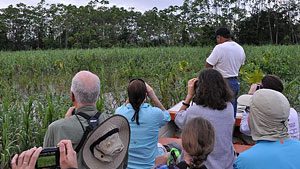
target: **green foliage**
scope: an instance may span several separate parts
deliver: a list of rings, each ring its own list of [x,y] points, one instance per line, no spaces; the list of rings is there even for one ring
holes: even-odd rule
[[[298,75],[295,79],[289,82],[285,82],[284,89],[285,87],[284,92],[284,94],[288,96],[290,103],[293,107],[293,105],[296,107],[294,107],[299,113],[300,107],[300,76]]]
[[[261,82],[261,81],[263,77],[263,72],[259,69],[254,69],[254,71],[252,72],[245,72],[240,75],[245,75],[242,77],[246,77],[243,79],[249,84],[257,83]]]
[[[170,6],[164,10],[159,10],[155,7],[142,13],[134,10],[132,8],[126,9],[108,5],[109,1],[91,1],[85,6],[66,5],[61,3],[55,4],[49,4],[43,0],[35,6],[29,6],[21,2],[15,6],[11,5],[6,8],[0,9],[0,50],[64,49],[70,49],[75,48],[82,49],[102,47],[104,48],[119,47],[137,47],[172,46],[205,46],[215,44],[214,34],[216,29],[222,26],[226,26],[232,30],[235,38],[241,43],[246,44],[298,44],[300,39],[299,20],[299,5],[295,0],[287,1],[278,1],[272,0],[272,4],[261,0],[254,1],[244,0],[213,0],[185,0],[181,6]]]
[[[151,85],[162,102],[165,107],[168,108],[185,98],[187,82],[190,78],[196,77],[201,69],[203,69],[206,57],[210,54],[212,47],[197,48],[189,47],[166,47],[162,48],[131,48],[127,49],[121,48],[82,50],[56,50],[38,51],[4,52],[0,52],[0,63],[1,67],[0,74],[0,142],[1,168],[7,168],[9,157],[13,154],[34,146],[41,146],[47,126],[56,119],[62,118],[72,103],[69,98],[69,93],[71,80],[75,73],[81,70],[89,70],[95,73],[100,77],[101,83],[101,95],[97,105],[97,109],[113,114],[116,107],[121,105],[126,100],[126,90],[129,80],[133,78],[141,78]],[[299,46],[263,46],[259,47],[249,46],[245,46],[247,59],[245,64],[240,71],[241,90],[240,95],[247,92],[251,83],[260,81],[263,74],[274,74],[279,76],[284,82],[285,89],[284,93],[288,98],[292,107],[300,112],[300,91],[299,72],[300,50]]]

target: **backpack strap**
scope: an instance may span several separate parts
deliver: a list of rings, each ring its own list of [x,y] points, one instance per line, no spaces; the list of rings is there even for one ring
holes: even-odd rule
[[[101,114],[102,113],[98,112],[93,116],[88,116],[87,114],[80,112],[78,112],[77,115],[79,115],[86,119],[87,120],[89,125],[85,128],[84,133],[79,143],[75,149],[75,150],[78,154],[80,150],[84,143],[84,142],[86,139],[88,135],[94,128],[98,126],[99,120],[99,118]],[[79,122],[81,123],[80,120]]]
[[[90,120],[91,116],[88,115],[82,112],[78,112],[77,115],[79,115],[86,119],[86,120]],[[99,117],[101,114],[102,113],[98,112],[93,116],[91,117],[99,118]]]
[[[87,120],[88,120],[92,117],[82,112],[78,112],[77,115],[79,115],[86,119]]]

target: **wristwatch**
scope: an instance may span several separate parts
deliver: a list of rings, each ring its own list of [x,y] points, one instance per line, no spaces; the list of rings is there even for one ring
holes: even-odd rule
[[[182,103],[183,105],[187,107],[191,106],[190,105],[190,104],[183,102]]]

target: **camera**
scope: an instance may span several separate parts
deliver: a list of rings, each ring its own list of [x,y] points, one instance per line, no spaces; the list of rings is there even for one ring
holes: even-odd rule
[[[257,84],[256,89],[257,90],[261,89],[263,87],[259,84]]]
[[[76,113],[76,109],[74,108],[72,112],[72,115],[75,115]]]
[[[54,169],[59,168],[60,164],[59,162],[60,158],[60,154],[59,149],[58,147],[46,147],[48,148],[44,148],[41,152],[36,163],[36,167],[34,167],[38,169],[47,168]]]

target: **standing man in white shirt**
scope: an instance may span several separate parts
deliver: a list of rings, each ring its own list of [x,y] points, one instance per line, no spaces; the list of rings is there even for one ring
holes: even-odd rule
[[[245,60],[245,53],[243,48],[238,44],[231,39],[231,35],[230,31],[226,28],[219,28],[216,32],[216,39],[218,44],[215,46],[212,52],[208,58],[206,59],[206,63],[205,67],[208,68],[212,68],[218,70],[227,81],[235,96],[232,102],[234,109],[234,117],[236,116],[237,108],[237,97],[239,90],[240,86],[238,80],[238,75],[240,67],[244,64]]]

